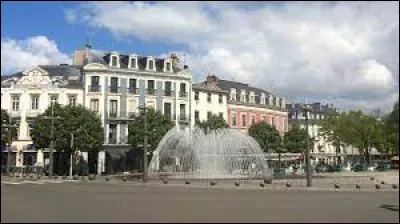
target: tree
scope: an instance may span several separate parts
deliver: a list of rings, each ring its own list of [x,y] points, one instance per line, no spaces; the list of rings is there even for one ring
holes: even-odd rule
[[[225,120],[222,116],[212,115],[207,119],[207,120],[202,122],[198,122],[196,125],[200,128],[206,133],[207,133],[212,130],[216,130],[229,127]]]
[[[159,111],[157,111],[152,108],[147,108],[148,143],[150,146],[150,151],[154,151],[159,143],[165,135],[170,129],[174,127],[174,122],[171,121],[171,119],[165,116]],[[138,148],[143,146],[145,133],[144,126],[144,111],[142,111],[139,116],[133,121],[129,123],[129,130],[128,141],[130,145],[134,148]]]
[[[9,115],[6,110],[2,109],[1,110],[1,146],[3,147],[7,145],[8,143],[11,144],[13,140],[17,138],[17,132],[16,123],[13,119],[11,122],[11,124],[9,122]],[[9,135],[11,129],[11,142],[9,142]],[[5,126],[12,125],[14,127],[7,127]]]
[[[262,122],[255,124],[251,125],[247,133],[257,141],[264,152],[269,152],[269,150],[273,150],[278,153],[282,153],[282,140],[281,136],[277,130],[276,129],[276,128],[271,125],[264,122]]]
[[[376,118],[370,115],[365,115],[362,111],[358,110],[359,111],[350,111],[344,115],[344,120],[345,118],[347,128],[344,129],[344,135],[341,137],[346,144],[355,146],[359,150],[360,154],[364,155],[366,159],[368,164],[370,163],[370,155],[372,147],[377,144],[379,136],[378,125]]]
[[[295,153],[304,153],[307,147],[312,148],[313,143],[313,139],[311,137],[308,133],[306,129],[301,129],[299,125],[293,125],[291,129],[285,134],[284,139],[284,145],[288,152]]]
[[[394,155],[398,155],[399,149],[399,102],[397,101],[394,105],[392,110],[389,114],[385,116],[380,120],[377,121],[378,125],[377,126],[377,135],[374,142],[374,146],[379,152]]]
[[[341,151],[341,147],[342,147],[346,146],[344,144],[343,137],[345,134],[346,129],[348,126],[344,112],[340,113],[336,111],[332,110],[328,110],[323,121],[321,122],[321,126],[319,130],[320,136],[324,138],[327,142],[330,142],[335,149],[337,157],[337,162],[341,163],[339,155]]]

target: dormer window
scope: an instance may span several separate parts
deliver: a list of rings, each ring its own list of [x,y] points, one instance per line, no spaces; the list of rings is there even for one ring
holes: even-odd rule
[[[242,102],[246,102],[246,98],[245,100],[246,94],[244,90],[242,90],[240,96],[240,101]]]
[[[272,106],[273,104],[273,96],[272,95],[268,95],[267,100],[268,98],[268,105]]]
[[[278,97],[276,97],[275,101],[275,105],[276,107],[280,107],[280,98]]]
[[[111,66],[114,67],[119,67],[118,58],[118,56],[116,55],[112,55],[111,58]]]
[[[129,63],[129,68],[134,69],[138,68],[137,67],[137,57],[135,56],[130,56]]]
[[[149,70],[153,70],[154,72],[155,68],[155,60],[151,58],[148,58],[147,61],[147,69]]]
[[[236,90],[235,89],[231,89],[230,96],[230,100],[236,101],[237,100],[236,97]]]
[[[172,72],[172,64],[171,60],[167,60],[165,63],[164,67],[164,71],[167,72]]]
[[[255,103],[255,93],[254,92],[250,92],[250,98],[249,99],[250,103]]]
[[[260,99],[260,104],[266,105],[264,104],[266,104],[266,98],[265,93],[262,93]]]

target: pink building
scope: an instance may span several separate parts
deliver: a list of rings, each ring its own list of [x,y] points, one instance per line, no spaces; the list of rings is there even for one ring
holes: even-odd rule
[[[247,132],[248,129],[253,123],[266,122],[276,127],[279,132],[283,134],[283,133],[288,131],[288,113],[285,107],[285,103],[284,99],[274,95],[268,91],[250,86],[246,84],[225,80],[221,80],[214,76],[213,78],[217,81],[220,88],[228,92],[227,111],[227,122],[230,128],[240,129]]]

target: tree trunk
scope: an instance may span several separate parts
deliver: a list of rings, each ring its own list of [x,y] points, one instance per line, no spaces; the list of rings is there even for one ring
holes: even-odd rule
[[[278,152],[278,167],[280,170],[281,166],[281,152]]]

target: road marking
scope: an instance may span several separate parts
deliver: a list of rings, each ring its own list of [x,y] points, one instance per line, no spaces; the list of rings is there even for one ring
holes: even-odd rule
[[[40,185],[45,184],[59,184],[69,182],[78,182],[75,180],[39,180],[35,181],[29,180],[24,180],[19,182],[9,181],[2,181],[2,186],[5,185],[13,185],[30,184],[36,184]]]

